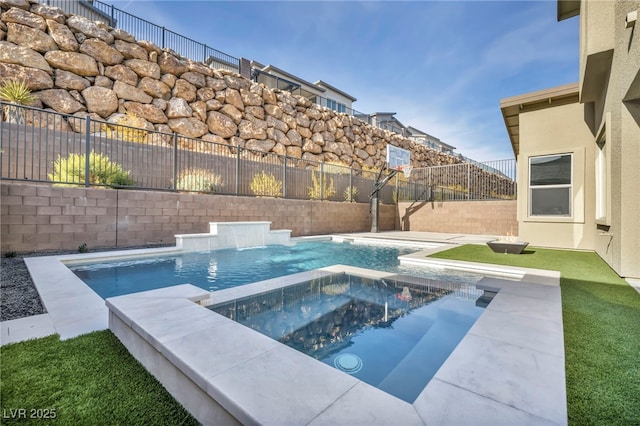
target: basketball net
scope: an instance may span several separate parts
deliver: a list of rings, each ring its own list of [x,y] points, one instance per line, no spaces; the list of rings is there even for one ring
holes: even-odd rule
[[[401,165],[397,167],[398,170],[404,173],[405,178],[409,178],[413,169],[413,166],[409,165]]]

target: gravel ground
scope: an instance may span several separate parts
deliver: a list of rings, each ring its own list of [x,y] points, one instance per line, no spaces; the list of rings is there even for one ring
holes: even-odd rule
[[[46,252],[22,253],[14,257],[2,257],[0,268],[0,321],[5,321],[35,315],[47,313],[24,262],[24,257],[32,257],[50,255],[72,254],[79,253],[76,251],[58,251],[56,252]],[[158,245],[154,244],[149,246],[129,247],[125,249],[154,248],[172,245]],[[124,250],[121,246],[116,248],[105,248],[97,249],[94,251],[101,251]]]
[[[17,257],[9,258],[3,257],[1,260],[0,277],[1,275],[0,290],[0,321],[10,320],[35,315],[47,313],[43,305],[22,257]]]

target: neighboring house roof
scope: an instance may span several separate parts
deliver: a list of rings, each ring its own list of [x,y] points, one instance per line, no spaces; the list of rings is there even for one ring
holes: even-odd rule
[[[429,140],[439,145],[443,148],[448,149],[452,151],[456,149],[456,147],[450,145],[442,141],[438,138],[416,128],[412,126],[408,126],[407,129],[411,137],[424,138]]]
[[[572,83],[570,84],[503,99],[500,101],[500,105],[503,117],[511,143],[515,156],[519,155],[519,114],[523,112],[528,112],[571,103],[575,103],[579,101],[579,83]]]
[[[356,98],[337,88],[321,80],[315,81],[315,85],[318,86],[329,89],[340,94],[345,97],[349,99],[353,102],[357,101],[357,99]]]

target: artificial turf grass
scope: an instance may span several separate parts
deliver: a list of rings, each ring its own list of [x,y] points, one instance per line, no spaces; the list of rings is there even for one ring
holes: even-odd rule
[[[194,425],[198,423],[162,386],[155,378],[144,369],[109,330],[91,333],[64,341],[55,336],[7,345],[0,348],[0,385],[2,424],[23,424],[39,421],[35,419],[29,419],[32,409],[55,409],[55,421],[61,424],[86,425],[123,424],[130,425]],[[17,417],[15,409],[26,409],[27,419]]]
[[[575,425],[640,425],[640,327],[640,296],[626,281],[621,278],[595,253],[529,248],[521,255],[507,255],[493,252],[489,247],[478,245],[465,245],[435,254],[431,257],[554,270],[560,271],[565,345],[565,364],[569,423]]]

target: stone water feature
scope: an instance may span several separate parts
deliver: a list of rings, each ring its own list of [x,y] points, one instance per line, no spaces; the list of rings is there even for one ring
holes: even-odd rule
[[[184,251],[202,251],[232,248],[240,248],[257,247],[271,245],[289,245],[293,244],[290,238],[291,230],[270,230],[271,222],[267,221],[259,221],[255,222],[209,222],[210,229],[209,233],[194,234],[185,234],[175,235],[176,241],[176,247]]]

